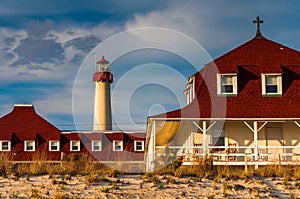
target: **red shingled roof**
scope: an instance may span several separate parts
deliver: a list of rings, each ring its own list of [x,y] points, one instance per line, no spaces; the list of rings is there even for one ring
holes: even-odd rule
[[[184,108],[151,117],[158,118],[300,118],[300,52],[270,40],[263,37],[256,37],[214,60],[214,62],[206,64],[202,70],[194,75],[196,88],[195,89],[196,98]],[[217,80],[216,73],[237,73],[238,89],[238,95],[231,97],[222,97],[217,95]],[[282,86],[283,90],[282,96],[274,97],[267,97],[262,95],[261,73],[282,73]]]
[[[19,139],[24,140],[35,140],[37,134],[42,137],[46,139],[53,140],[60,140],[60,130],[55,127],[36,113],[33,106],[27,105],[23,106],[15,105],[13,111],[6,115],[0,118],[0,140],[6,140],[14,133]]]

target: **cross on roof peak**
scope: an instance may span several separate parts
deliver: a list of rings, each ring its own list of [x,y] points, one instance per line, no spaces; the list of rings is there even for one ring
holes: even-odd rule
[[[264,23],[264,22],[262,19],[261,21],[258,15],[256,18],[256,20],[252,20],[254,21],[252,22],[257,24],[256,37],[257,38],[262,38],[263,37],[260,30],[260,23]]]

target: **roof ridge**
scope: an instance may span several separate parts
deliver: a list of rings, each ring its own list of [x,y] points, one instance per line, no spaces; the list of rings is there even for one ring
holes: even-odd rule
[[[255,40],[259,39],[255,37],[242,44],[234,48],[222,55],[214,59],[212,62],[216,62],[217,61],[224,57],[225,57],[237,50],[241,48],[242,48]],[[262,38],[258,38],[261,40],[268,40],[268,39],[264,37]],[[210,64],[211,64],[211,62],[209,63],[208,63],[205,65]]]

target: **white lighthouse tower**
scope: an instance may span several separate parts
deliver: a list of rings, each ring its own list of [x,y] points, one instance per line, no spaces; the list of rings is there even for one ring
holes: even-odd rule
[[[95,91],[94,112],[94,124],[93,129],[96,130],[112,130],[112,124],[111,107],[110,86],[110,85],[113,81],[113,76],[110,72],[110,64],[102,55],[102,58],[98,61],[97,62],[96,71],[93,76],[93,81],[95,84]]]

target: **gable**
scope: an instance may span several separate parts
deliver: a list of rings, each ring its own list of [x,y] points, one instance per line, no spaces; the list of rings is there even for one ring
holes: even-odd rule
[[[35,140],[37,133],[41,137],[45,139],[54,140],[60,140],[60,130],[51,124],[46,120],[36,113],[32,105],[15,105],[13,110],[9,113],[1,118],[0,119],[0,139],[2,139],[13,133],[17,137],[22,140],[27,139],[31,139]]]

